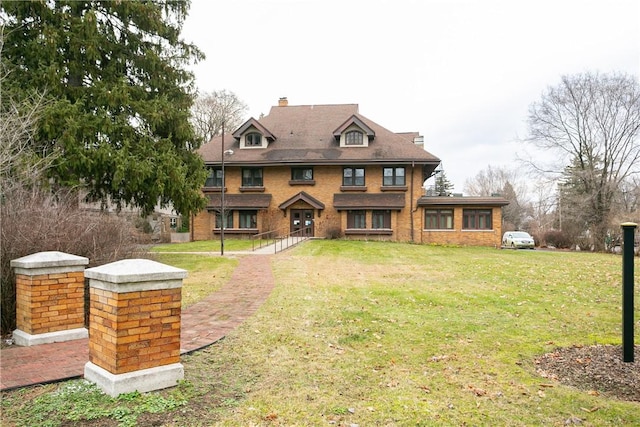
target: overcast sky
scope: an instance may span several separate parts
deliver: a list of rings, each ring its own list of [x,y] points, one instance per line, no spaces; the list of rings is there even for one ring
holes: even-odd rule
[[[465,181],[490,165],[495,167],[514,166],[517,155],[523,156],[527,146],[517,140],[526,136],[526,119],[529,105],[539,100],[546,87],[558,85],[562,75],[590,72],[608,73],[615,71],[640,76],[640,0],[268,0],[192,0],[190,12],[183,29],[184,39],[197,45],[208,57],[193,68],[199,91],[229,90],[249,106],[249,118],[267,114],[280,97],[287,97],[290,105],[356,103],[361,114],[394,132],[418,131],[425,137],[425,149],[441,159],[446,175],[455,186],[455,192],[462,192]]]

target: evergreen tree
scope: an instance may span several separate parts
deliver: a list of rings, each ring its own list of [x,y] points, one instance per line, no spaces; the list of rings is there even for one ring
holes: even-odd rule
[[[449,180],[446,175],[443,169],[436,171],[437,173],[435,179],[435,191],[438,196],[449,196],[453,190],[454,186]]]
[[[190,4],[182,0],[157,0],[152,1],[48,1],[4,2],[0,4],[4,25],[2,61],[8,76],[3,83],[3,102],[7,99],[28,97],[30,91],[45,93],[45,104],[34,137],[39,153],[57,152],[59,156],[50,169],[50,178],[59,185],[85,187],[91,200],[111,201],[117,205],[132,204],[150,213],[159,200],[163,206],[172,203],[177,211],[186,214],[200,209],[205,205],[201,190],[205,175],[202,159],[193,151],[201,143],[189,122],[190,110],[194,97],[193,75],[183,67],[204,58],[196,46],[184,42],[179,34]]]

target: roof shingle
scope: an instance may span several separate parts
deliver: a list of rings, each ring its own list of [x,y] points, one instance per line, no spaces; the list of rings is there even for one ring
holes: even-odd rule
[[[417,133],[394,133],[358,113],[358,106],[353,104],[333,105],[274,106],[268,115],[257,121],[276,138],[267,148],[255,149],[239,149],[239,142],[230,134],[224,136],[225,150],[230,149],[234,150],[234,154],[225,158],[225,163],[232,165],[250,164],[254,165],[297,164],[356,164],[379,163],[412,163],[435,168],[440,161],[437,157],[415,144],[412,139]],[[342,148],[332,133],[353,116],[361,121],[375,133],[375,137],[367,147],[350,147]],[[199,151],[206,163],[211,164],[221,163],[221,137],[216,137],[201,147]]]

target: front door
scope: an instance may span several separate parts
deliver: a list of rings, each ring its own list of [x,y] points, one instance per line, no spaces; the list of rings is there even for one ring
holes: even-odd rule
[[[290,231],[293,232],[304,229],[305,236],[310,237],[314,236],[314,209],[291,209],[291,214]]]

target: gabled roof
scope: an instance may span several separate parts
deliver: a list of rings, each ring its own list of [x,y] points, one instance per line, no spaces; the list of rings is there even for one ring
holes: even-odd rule
[[[375,132],[361,120],[355,115],[353,115],[348,119],[340,126],[335,130],[334,130],[333,134],[335,138],[339,139],[342,133],[350,126],[354,124],[360,128],[367,135],[370,140],[375,136]]]
[[[380,209],[399,210],[405,208],[405,193],[366,193],[360,194],[338,193],[334,195],[333,205],[337,210],[358,209]]]
[[[259,124],[278,140],[265,148],[239,150],[239,142],[230,135],[224,138],[225,146],[221,151],[221,137],[216,137],[198,149],[206,164],[219,164],[221,160],[221,152],[228,149],[234,150],[234,154],[225,158],[225,163],[231,166],[248,165],[254,166],[293,165],[354,165],[377,164],[413,164],[423,166],[427,177],[441,160],[413,142],[414,133],[394,133],[358,113],[358,106],[354,104],[343,104],[339,105],[312,105],[272,107],[268,115],[258,120],[249,121],[254,125]],[[366,147],[340,147],[340,143],[334,138],[334,132],[351,120],[376,136]]]
[[[473,196],[461,197],[431,196],[422,196],[417,200],[417,205],[421,207],[436,206],[458,206],[462,205],[467,206],[479,206],[494,207],[505,206],[509,204],[508,200],[502,197],[477,197]]]
[[[286,209],[295,203],[299,201],[303,201],[311,206],[316,209],[322,210],[325,209],[325,205],[321,202],[316,199],[305,192],[300,192],[279,205],[280,209],[284,210]]]
[[[267,138],[273,140],[277,138],[258,121],[254,118],[250,118],[234,132],[233,132],[232,136],[235,138],[240,138],[249,128],[254,127]]]

